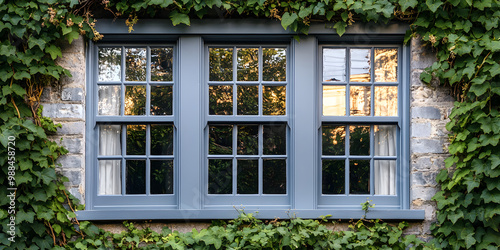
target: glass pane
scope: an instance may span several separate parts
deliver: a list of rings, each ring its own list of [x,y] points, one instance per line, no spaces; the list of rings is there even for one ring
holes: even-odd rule
[[[233,125],[217,125],[215,126],[209,126],[209,154],[226,155],[232,155],[232,131]]]
[[[349,194],[370,194],[369,186],[370,178],[370,160],[350,160],[350,171],[349,175],[350,185],[350,189]]]
[[[126,146],[126,151],[127,155],[145,155],[146,143],[146,125],[127,125]]]
[[[100,125],[99,143],[99,155],[121,155],[121,125]]]
[[[233,115],[233,91],[232,86],[226,85],[222,85],[218,86],[209,86],[209,115]]]
[[[258,68],[258,48],[237,48],[237,81],[259,81]]]
[[[322,128],[322,155],[345,155],[345,137],[346,135],[345,126],[338,126],[324,125]]]
[[[286,159],[263,159],[263,194],[286,194]]]
[[[389,49],[375,49],[375,82],[397,82],[397,78],[398,56],[398,48],[391,48]]]
[[[349,126],[350,134],[350,155],[370,155],[370,126]]]
[[[209,159],[209,169],[208,192],[210,194],[232,194],[232,160],[228,159]]]
[[[151,81],[173,81],[173,48],[151,48]]]
[[[350,89],[350,115],[355,116],[370,116],[371,108],[371,87],[369,86],[351,86]]]
[[[174,145],[173,140],[173,125],[162,125],[152,124],[150,128],[151,138],[151,155],[173,155],[173,149]]]
[[[375,191],[374,189],[376,195],[396,195],[396,160],[374,160],[374,170],[375,174],[374,177]]]
[[[286,86],[263,86],[263,115],[286,115]]]
[[[151,184],[150,189],[150,194],[173,194],[173,160],[151,160],[150,165],[151,169],[150,180]]]
[[[398,108],[398,86],[375,86],[375,116],[397,116]]]
[[[126,86],[125,101],[125,115],[145,115],[146,105],[146,86]]]
[[[346,76],[346,49],[339,49],[323,48],[323,82],[345,82]]]
[[[151,107],[150,109],[151,115],[172,115],[172,86],[151,86]]]
[[[147,65],[146,54],[146,48],[127,48],[126,51],[126,76],[125,74],[126,81],[146,81],[146,69]]]
[[[286,48],[263,48],[263,81],[286,81]]]
[[[350,59],[351,63],[350,68],[351,66],[350,73],[350,82],[371,82],[371,75],[370,77],[371,69],[370,61],[371,49],[351,49],[350,54],[351,58]]]
[[[209,81],[232,81],[233,77],[233,48],[209,48]]]
[[[374,155],[379,156],[396,156],[396,148],[397,126],[393,125],[374,125]]]
[[[143,160],[126,160],[126,194],[146,194],[146,162]]]
[[[346,116],[346,86],[323,86],[323,116]]]
[[[259,90],[258,86],[249,86],[239,85],[237,89],[238,93],[237,97],[238,97],[237,115],[258,115],[259,107],[258,103],[259,99]]]
[[[237,147],[238,155],[258,155],[258,130],[259,126],[257,125],[241,125],[239,126],[238,127],[238,143]]]
[[[238,194],[258,194],[258,160],[238,160],[237,171],[237,190]]]
[[[109,81],[120,81],[121,77],[121,48],[99,48],[98,55],[99,58],[98,67],[99,72],[98,81],[104,82]]]
[[[263,125],[263,155],[286,155],[286,124],[281,125]]]
[[[99,182],[98,195],[116,195],[122,193],[121,186],[121,160],[99,160]]]
[[[322,194],[345,194],[345,160],[322,160]]]
[[[115,85],[109,86],[99,86],[98,95],[98,115],[120,115],[121,111],[121,102],[120,98],[121,94],[121,86]]]

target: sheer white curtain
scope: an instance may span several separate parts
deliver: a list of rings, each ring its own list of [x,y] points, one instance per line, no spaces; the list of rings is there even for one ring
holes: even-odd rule
[[[375,195],[396,195],[396,175],[396,160],[374,160],[375,184]],[[389,125],[387,126],[375,126],[375,156],[396,156],[396,126]]]

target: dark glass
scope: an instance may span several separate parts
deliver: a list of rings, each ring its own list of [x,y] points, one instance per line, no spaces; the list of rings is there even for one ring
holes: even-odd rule
[[[346,135],[345,126],[340,126],[324,125],[322,128],[322,155],[345,155],[345,137]]]
[[[286,48],[263,48],[263,81],[286,81]]]
[[[349,194],[370,194],[369,186],[370,178],[370,160],[350,160],[350,170],[349,175],[350,189]]]
[[[370,82],[371,78],[370,74],[371,72],[371,49],[350,49],[350,60],[351,61],[350,68],[350,82]]]
[[[126,150],[127,155],[145,155],[146,153],[146,125],[127,125],[126,143],[127,141]]]
[[[209,159],[209,164],[208,169],[209,167],[208,194],[232,194],[232,160],[228,159]]]
[[[173,125],[166,125],[152,124],[150,129],[151,137],[151,155],[173,155],[173,149],[174,145],[173,140]]]
[[[125,93],[125,115],[145,115],[146,107],[146,86],[126,86]]]
[[[350,103],[350,115],[353,116],[370,116],[371,108],[371,90],[370,86],[351,86],[350,89],[350,97],[349,95]]]
[[[173,97],[172,90],[172,86],[151,86],[151,101],[150,114],[153,115],[172,115],[172,102],[173,104],[172,95]]]
[[[150,194],[173,194],[173,160],[151,160],[150,163],[151,172],[150,177]]]
[[[121,77],[121,48],[99,48],[98,55],[99,59],[98,66],[99,72],[98,81],[104,82],[107,81],[120,81]]]
[[[228,85],[221,85],[217,86],[209,86],[209,115],[233,115],[233,90],[232,86]]]
[[[151,81],[173,81],[173,48],[151,48]]]
[[[345,194],[345,160],[322,160],[322,194]]]
[[[324,48],[323,51],[323,82],[345,82],[346,77],[346,49],[342,49]]]
[[[263,155],[286,155],[286,123],[281,125],[263,125]]]
[[[374,53],[375,59],[374,63],[375,73],[375,82],[397,82],[398,52],[398,48],[388,48],[386,49],[375,49]]]
[[[238,93],[237,94],[238,99],[237,100],[238,104],[237,109],[237,114],[240,115],[258,115],[259,109],[259,104],[258,106],[259,98],[259,90],[258,86],[251,86],[239,85],[237,88]]]
[[[258,155],[258,130],[259,126],[257,125],[240,125],[239,127],[238,125],[237,147],[238,155]]]
[[[146,162],[143,160],[126,160],[126,194],[146,194]]]
[[[263,159],[263,194],[286,194],[286,160],[282,159]]]
[[[263,115],[286,115],[286,86],[263,86]]]
[[[350,134],[350,155],[370,155],[370,126],[349,126]]]
[[[232,81],[233,77],[233,48],[209,48],[209,81]]]
[[[233,125],[215,125],[213,126],[209,126],[209,154],[216,155],[232,155],[232,131]]]
[[[237,190],[238,194],[258,194],[258,160],[238,160],[237,171]]]
[[[237,48],[237,81],[259,81],[258,68],[258,48]]]
[[[126,66],[126,76],[125,74],[126,81],[146,81],[146,69],[147,65],[146,54],[146,48],[127,48],[126,51],[126,62],[125,60]]]

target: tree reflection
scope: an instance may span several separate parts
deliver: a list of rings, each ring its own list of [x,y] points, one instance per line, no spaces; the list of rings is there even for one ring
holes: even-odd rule
[[[120,81],[121,77],[121,48],[104,48],[100,47],[98,53],[99,60],[98,64],[99,74],[98,80],[102,82],[107,81]]]
[[[151,48],[151,81],[173,81],[173,48]]]
[[[125,93],[125,115],[145,115],[146,109],[146,86],[126,86]]]
[[[286,86],[263,86],[263,115],[286,115]]]
[[[172,86],[151,86],[151,103],[150,114],[153,115],[172,115],[173,102],[172,97],[173,99],[173,95]]]
[[[259,61],[258,58],[258,48],[237,48],[237,81],[259,81],[258,68]]]
[[[209,48],[209,81],[233,81],[233,65],[232,61],[233,55],[233,48]]]
[[[323,155],[345,155],[345,134],[346,136],[345,126],[336,126],[324,125],[322,128],[322,147]]]
[[[228,85],[222,85],[218,86],[209,86],[209,115],[232,115],[233,107],[233,93],[232,86]]]
[[[286,48],[265,48],[261,51],[263,51],[263,81],[286,81]]]
[[[146,81],[146,68],[147,64],[146,53],[146,48],[127,48],[126,51],[126,62],[125,60],[126,66],[126,81]]]

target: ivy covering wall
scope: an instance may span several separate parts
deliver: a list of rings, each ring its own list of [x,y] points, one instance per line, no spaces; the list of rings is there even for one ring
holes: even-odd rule
[[[307,35],[309,24],[316,22],[332,22],[337,34],[342,35],[348,25],[358,22],[387,22],[393,20],[408,22],[410,26],[405,41],[417,36],[436,51],[437,61],[420,76],[424,83],[436,79],[453,90],[456,100],[447,128],[451,132],[449,151],[451,155],[446,161],[446,168],[436,177],[442,189],[434,198],[438,206],[437,222],[433,227],[433,246],[447,248],[486,248],[497,249],[500,244],[500,33],[500,0],[339,0],[335,1],[281,0],[176,0],[66,0],[10,1],[0,0],[0,164],[2,168],[0,176],[0,221],[2,229],[0,236],[0,248],[50,248],[56,246],[69,247],[136,247],[152,241],[163,242],[161,246],[172,248],[184,248],[173,245],[182,242],[185,246],[220,247],[245,239],[241,246],[252,243],[267,247],[322,247],[330,241],[317,238],[325,236],[336,246],[352,247],[381,246],[405,248],[409,244],[422,247],[415,239],[400,238],[402,225],[391,227],[379,222],[368,228],[364,221],[355,223],[353,230],[336,234],[328,233],[317,222],[310,220],[296,220],[265,224],[247,216],[228,225],[216,225],[205,231],[182,234],[167,232],[160,234],[130,227],[129,232],[116,235],[103,232],[89,222],[77,222],[74,212],[76,202],[62,184],[67,179],[57,174],[55,160],[67,151],[48,139],[47,135],[55,132],[57,127],[50,119],[41,116],[40,97],[44,87],[58,83],[61,76],[70,76],[69,71],[55,64],[55,60],[62,56],[60,44],[70,43],[81,35],[97,41],[103,37],[94,29],[96,15],[123,18],[132,31],[135,23],[141,18],[169,17],[175,25],[190,25],[190,19],[222,15],[227,18],[261,17],[280,20],[283,28]],[[211,242],[208,235],[224,234],[224,240]],[[242,235],[236,235],[234,228],[243,228]],[[281,245],[267,245],[271,241]],[[390,235],[383,230],[394,230]],[[12,231],[10,224],[16,224]]]

